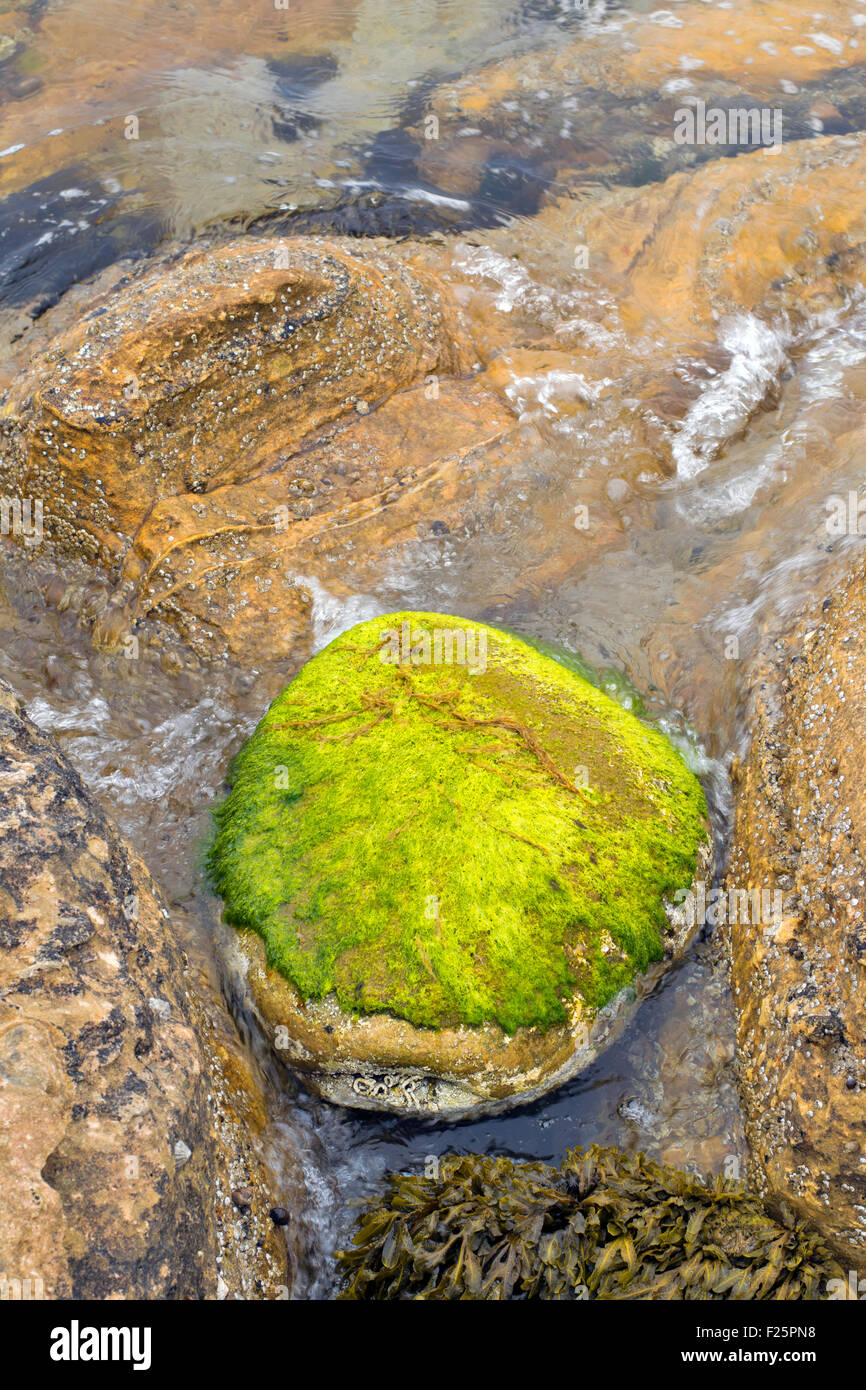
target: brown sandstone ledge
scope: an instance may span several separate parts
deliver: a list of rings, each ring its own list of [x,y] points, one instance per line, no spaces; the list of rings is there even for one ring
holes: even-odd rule
[[[866,1266],[866,795],[862,778],[862,751],[866,719],[866,569],[861,562],[825,608],[808,615],[787,638],[785,656],[773,647],[752,687],[752,746],[742,770],[737,770],[737,811],[729,887],[781,890],[785,908],[780,921],[729,926],[738,1037],[740,1082],[751,1154],[751,1179],[770,1202],[785,1201],[820,1229],[845,1261]]]
[[[278,1298],[287,1283],[287,1243],[268,1214],[275,1203],[259,1148],[266,1115],[260,1090],[231,1036],[231,1022],[194,989],[160,894],[144,865],[120,837],[51,739],[28,719],[8,685],[0,680],[0,1169],[0,1275],[30,1283],[30,1297],[96,1299]],[[239,1210],[230,1193],[239,1187],[250,1189],[250,1211]]]

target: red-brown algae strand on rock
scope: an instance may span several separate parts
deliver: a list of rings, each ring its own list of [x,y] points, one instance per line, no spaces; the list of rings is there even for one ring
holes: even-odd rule
[[[739,1072],[754,1183],[772,1202],[784,1201],[814,1222],[845,1260],[866,1267],[866,1018],[864,1014],[866,951],[863,912],[866,899],[866,800],[863,793],[861,752],[866,724],[866,576],[859,565],[841,590],[844,600],[801,622],[787,640],[785,659],[771,647],[753,683],[753,746],[738,776],[737,812],[729,885],[783,892],[783,914],[778,921],[731,924],[732,978],[738,1022]]]
[[[202,492],[250,478],[273,465],[281,451],[294,449],[309,432],[351,410],[358,401],[375,402],[433,372],[451,373],[465,366],[448,310],[435,290],[381,252],[315,240],[245,240],[212,250],[192,252],[129,280],[59,338],[21,380],[3,413],[20,416],[21,433],[3,468],[5,488],[45,499],[46,531],[60,546],[107,562],[125,550],[155,502],[170,496]]]

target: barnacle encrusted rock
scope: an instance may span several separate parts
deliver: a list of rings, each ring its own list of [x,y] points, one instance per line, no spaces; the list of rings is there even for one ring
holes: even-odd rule
[[[594,1146],[569,1151],[559,1167],[472,1155],[444,1157],[434,1175],[390,1174],[385,1193],[361,1212],[351,1249],[341,1251],[342,1298],[352,1300],[595,1300],[599,1299],[786,1300],[850,1297],[849,1282],[814,1229],[787,1213],[778,1223],[740,1183],[720,1177],[703,1180],[645,1157]]]
[[[20,404],[24,436],[19,458],[22,494],[46,498],[47,524],[54,538],[78,553],[86,545],[102,560],[116,559],[156,502],[178,494],[201,494],[255,477],[273,466],[282,451],[293,452],[306,435],[364,402],[364,407],[434,372],[451,373],[461,360],[447,313],[433,287],[385,256],[314,239],[303,242],[245,238],[230,244],[188,254],[133,278],[58,338],[20,386],[9,412]]]
[[[233,1036],[229,1016],[193,984],[158,890],[140,859],[126,845],[49,736],[27,718],[7,684],[0,680],[0,1170],[0,1298],[28,1296],[65,1299],[214,1298],[223,1290],[242,1298],[278,1297],[287,1277],[286,1245],[267,1214],[274,1199],[263,1159],[264,1097]],[[250,1212],[232,1228],[226,1208],[228,1191],[241,1181],[255,1192]]]
[[[709,851],[704,797],[699,784],[670,742],[577,675],[509,634],[443,614],[397,613],[356,626],[311,660],[276,700],[232,765],[230,794],[219,810],[209,868],[248,965],[253,993],[278,1051],[328,1098],[347,1105],[455,1115],[537,1096],[571,1076],[594,1057],[657,976],[649,967],[682,951],[689,933],[684,911],[665,904],[705,869]]]
[[[835,601],[795,625],[782,652],[774,632],[752,683],[752,748],[737,778],[737,814],[728,884],[738,890],[759,888],[770,903],[778,893],[781,910],[729,924],[734,999],[738,1017],[738,1063],[754,1184],[770,1201],[786,1201],[816,1224],[849,1265],[866,1266],[866,929],[864,923],[866,836],[866,799],[863,792],[862,755],[866,715],[866,575],[861,564],[837,589]]]
[[[420,489],[434,487],[438,517],[449,516],[449,494],[466,453],[497,438],[516,423],[509,407],[472,375],[475,354],[448,289],[435,274],[383,246],[309,238],[244,238],[162,259],[104,292],[95,287],[86,311],[71,321],[57,309],[58,331],[16,379],[0,411],[0,489],[10,497],[41,500],[44,535],[55,547],[110,568],[117,588],[99,623],[101,640],[118,643],[136,623],[153,614],[174,623],[202,653],[284,658],[309,623],[310,592],[301,581],[326,547],[382,552],[400,532],[417,537]]]

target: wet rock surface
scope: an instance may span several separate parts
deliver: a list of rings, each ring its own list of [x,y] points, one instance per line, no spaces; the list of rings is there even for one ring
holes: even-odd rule
[[[751,1175],[759,1191],[776,1202],[784,1200],[817,1226],[843,1258],[862,1268],[866,1259],[866,1023],[863,1004],[866,957],[863,922],[866,816],[860,771],[866,712],[863,675],[866,661],[866,579],[860,563],[840,581],[833,597],[807,615],[783,640],[768,644],[751,686],[752,745],[737,775],[736,822],[728,883],[736,889],[780,893],[781,909],[729,924],[734,1000],[738,1016],[738,1064],[751,1156]]]
[[[434,289],[379,254],[317,242],[264,242],[246,238],[224,248],[187,254],[170,266],[135,276],[53,344],[45,360],[34,364],[34,382],[9,401],[8,412],[16,415],[21,403],[23,435],[20,475],[9,478],[25,495],[45,495],[50,535],[65,549],[109,560],[122,553],[156,502],[178,493],[205,493],[264,473],[316,429],[356,408],[362,410],[428,374],[453,374],[462,358]]]
[[[360,523],[373,518],[369,547],[387,548],[390,534],[419,523],[418,490],[451,486],[465,455],[505,433],[514,418],[499,397],[468,376],[473,355],[448,292],[436,280],[394,260],[384,249],[319,241],[245,240],[196,254],[120,285],[56,340],[12,391],[5,407],[9,428],[2,473],[4,486],[16,496],[43,498],[46,535],[61,549],[113,566],[119,581],[100,627],[103,639],[118,643],[138,619],[154,613],[175,621],[202,651],[218,655],[259,639],[272,658],[284,656],[306,627],[310,593],[299,579],[323,542],[352,550]]]
[[[688,408],[712,377],[725,374],[736,354],[725,342],[725,328],[736,315],[753,315],[763,327],[784,326],[792,338],[818,313],[845,305],[856,291],[863,265],[864,212],[856,193],[866,170],[866,148],[860,135],[793,143],[776,152],[758,151],[735,161],[720,161],[641,190],[612,189],[585,200],[559,199],[531,220],[458,246],[456,262],[486,311],[493,310],[485,337],[485,361],[508,364],[511,351],[516,356],[514,377],[530,375],[533,352],[562,355],[554,368],[580,352],[579,369],[591,385],[615,386],[627,407],[637,395],[645,430],[644,445],[667,470],[678,460],[665,450]],[[551,286],[565,283],[573,317],[548,337],[531,332],[529,320],[540,306],[550,317],[557,300]],[[751,413],[772,402],[772,372],[768,370],[767,401],[760,395],[751,405]],[[484,296],[485,284],[499,281],[499,294]],[[587,265],[575,265],[575,252],[586,251]],[[474,327],[472,296],[466,302],[467,316]]]
[[[71,549],[98,562],[89,579],[67,553],[43,585],[52,547],[18,549],[32,599],[10,619],[0,588],[4,667],[33,698],[38,679],[69,722],[69,757],[127,803],[161,883],[188,885],[198,866],[166,842],[220,780],[194,771],[153,800],[148,730],[179,759],[219,767],[256,716],[203,676],[201,704],[137,699],[129,712],[117,690],[147,689],[150,677],[101,672],[93,689],[69,676],[90,660],[63,616],[72,607],[108,649],[158,637],[167,670],[197,663],[158,619],[167,618],[199,655],[226,655],[228,671],[284,663],[282,679],[342,625],[388,608],[437,605],[580,646],[687,713],[716,759],[742,748],[740,689],[754,663],[755,632],[829,589],[824,498],[862,483],[865,319],[856,304],[863,271],[863,16],[846,2],[679,4],[669,10],[567,16],[556,6],[518,7],[556,15],[562,38],[507,47],[512,7],[436,7],[435,23],[377,0],[353,6],[301,0],[254,25],[234,2],[160,14],[133,0],[108,54],[99,0],[17,8],[0,28],[4,119],[0,261],[4,284],[2,383],[17,403],[6,424],[37,420],[31,354],[49,392],[63,366],[49,355],[116,291],[133,304],[136,257],[225,216],[235,220],[197,248],[218,258],[249,216],[278,245],[295,230],[364,237],[462,226],[464,237],[342,249],[388,260],[459,307],[462,363],[454,375],[427,372],[324,417],[246,475],[238,441],[265,417],[252,412],[238,432],[209,406],[207,454],[187,476],[187,424],[166,409],[188,366],[232,378],[230,323],[217,321],[201,351],[188,341],[179,371],[168,320],[159,331],[166,354],[142,400],[133,359],[92,377],[93,395],[118,412],[119,468],[88,489],[71,454],[76,401],[65,400],[69,474]],[[835,1071],[858,1035],[843,994],[848,960],[834,974],[823,955],[825,935],[837,949],[859,858],[825,818],[807,878],[808,953],[739,935],[741,1055],[756,1182],[816,1213],[845,1257],[860,1263],[858,1072],[838,1097]],[[513,1116],[473,1131],[472,1146],[530,1155],[597,1138],[721,1172],[744,1151],[729,1078],[730,1003],[705,944],[669,977],[582,1092],[566,1084],[538,1118]],[[69,1237],[63,1204],[40,1176],[45,1155],[66,1133],[69,1073],[27,1033],[10,1035],[10,1066],[25,1075],[9,1206],[42,1205],[19,1250],[42,1270]],[[736,884],[761,855],[764,821],[785,847],[768,884],[794,878],[797,854],[783,813],[797,799],[780,777],[790,738],[809,723],[804,689],[788,711],[774,671],[755,692],[758,725],[778,750],[759,744],[745,771],[755,804],[741,806]],[[384,1118],[346,1114],[304,1097],[318,1158],[279,1209],[325,1226],[384,1152]],[[758,106],[782,114],[782,150],[674,142],[675,112],[699,100],[727,112]],[[241,1244],[268,1200],[245,1211],[231,1197],[257,1183],[235,1134],[216,1193]],[[194,1029],[225,1053],[226,1096],[256,1091],[219,1008]],[[425,1138],[387,1117],[392,1167],[447,1149],[450,1130]],[[254,313],[274,307],[264,261],[233,302],[252,343]],[[158,250],[143,278],[165,288],[187,246]],[[352,313],[313,275],[306,288],[345,327]],[[5,452],[0,493],[19,492],[23,455]],[[498,59],[480,64],[477,43],[494,13]],[[791,1030],[813,1054],[811,1081],[787,1038]],[[721,843],[727,830],[727,781],[713,808]],[[719,655],[727,635],[738,634],[745,665]],[[124,138],[129,111],[141,112],[141,140]],[[327,1264],[319,1228],[308,1264]],[[825,998],[845,1017],[817,1024]],[[373,1069],[371,1086],[388,1091],[393,1074]],[[138,328],[160,306],[138,300]],[[420,57],[407,66],[404,23]],[[242,1287],[226,1274],[215,1293]],[[87,373],[72,385],[87,400]],[[250,1100],[251,1132],[263,1117]]]
[[[265,1119],[261,1089],[239,1053],[228,1019],[193,983],[156,886],[139,858],[126,846],[50,738],[28,719],[8,685],[0,681],[0,1117],[0,1152],[4,1177],[0,1197],[0,1263],[8,1279],[40,1280],[45,1298],[138,1298],[279,1297],[286,1283],[286,1243],[268,1214],[274,1199],[260,1151]],[[229,1193],[242,1179],[254,1194],[249,1211],[234,1221]]]
[[[168,619],[201,654],[264,661],[309,654],[313,603],[322,587],[335,598],[381,589],[400,568],[436,554],[440,537],[506,547],[515,495],[531,496],[540,538],[517,580],[531,591],[585,569],[622,543],[626,505],[652,478],[696,476],[780,403],[795,355],[808,345],[820,316],[846,309],[862,271],[864,154],[861,136],[826,136],[711,164],[644,189],[600,192],[588,202],[560,199],[531,220],[466,241],[392,246],[307,239],[240,239],[98,288],[45,315],[34,338],[34,361],[17,375],[3,406],[7,431],[0,476],[11,495],[44,498],[46,536],[110,568],[112,593],[97,621],[98,639],[117,646],[152,618]],[[559,468],[550,434],[564,420],[581,432],[580,466],[552,494],[544,472]],[[550,554],[542,538],[570,509],[575,523]],[[480,611],[494,615],[500,594],[480,592]],[[611,439],[616,440],[617,476],[607,474]],[[588,251],[589,266],[575,268],[575,247]]]

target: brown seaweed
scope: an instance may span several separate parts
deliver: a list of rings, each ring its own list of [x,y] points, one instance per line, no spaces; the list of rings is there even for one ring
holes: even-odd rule
[[[645,1299],[731,1300],[808,1300],[826,1296],[826,1281],[843,1273],[816,1231],[783,1208],[775,1217],[741,1183],[720,1177],[703,1179],[645,1158],[594,1145],[569,1151],[560,1167],[478,1156],[450,1157],[441,1160],[437,1177],[390,1174],[383,1199],[369,1203],[360,1214],[351,1249],[339,1252],[343,1299],[498,1300],[622,1300]]]

